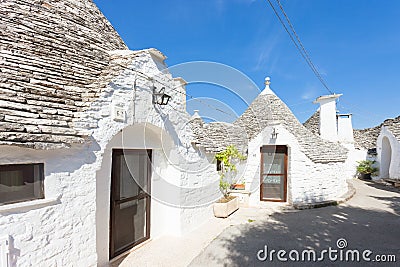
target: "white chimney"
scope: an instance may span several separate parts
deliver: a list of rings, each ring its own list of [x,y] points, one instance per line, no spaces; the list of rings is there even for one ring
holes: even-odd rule
[[[336,106],[336,100],[343,94],[333,94],[331,95],[321,96],[316,99],[313,103],[320,103],[320,119],[319,130],[321,138],[331,141],[338,141],[337,117]]]
[[[338,140],[341,142],[346,143],[354,143],[353,129],[352,124],[352,114],[338,114],[337,117],[338,136]]]

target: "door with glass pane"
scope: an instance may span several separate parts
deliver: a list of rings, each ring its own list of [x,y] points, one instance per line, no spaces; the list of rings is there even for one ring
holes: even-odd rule
[[[110,240],[110,259],[121,253],[150,238],[150,183],[151,161],[151,150],[130,150],[114,149],[112,156],[111,202]]]
[[[287,197],[287,146],[282,146],[266,145],[261,148],[261,165],[260,172],[261,176],[260,191],[260,200],[265,201],[272,201],[285,202]]]

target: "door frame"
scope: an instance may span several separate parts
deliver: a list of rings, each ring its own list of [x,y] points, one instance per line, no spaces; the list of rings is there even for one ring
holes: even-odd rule
[[[110,211],[109,234],[109,258],[110,260],[127,251],[131,249],[137,245],[149,239],[150,239],[150,228],[151,186],[151,177],[152,149],[112,149],[111,175],[110,192]],[[131,201],[137,199],[146,199],[146,233],[145,237],[140,239],[124,248],[118,251],[115,251],[113,239],[113,230],[115,226],[115,204],[116,200],[114,200],[115,194],[114,188],[119,188],[119,179],[116,179],[115,175],[119,168],[116,164],[115,158],[122,155],[132,153],[138,152],[139,151],[146,151],[148,156],[147,173],[147,192],[138,195],[134,197],[128,198],[123,201]]]
[[[284,145],[263,145],[260,149],[261,158],[260,163],[260,201],[279,202],[286,202],[287,200],[287,188],[288,168],[288,146]],[[267,149],[268,148],[275,148],[275,152],[280,151],[278,152],[284,153],[284,195],[283,199],[273,199],[263,198],[263,173],[264,175],[263,166],[263,149]],[[274,176],[282,175],[283,174],[268,174]]]

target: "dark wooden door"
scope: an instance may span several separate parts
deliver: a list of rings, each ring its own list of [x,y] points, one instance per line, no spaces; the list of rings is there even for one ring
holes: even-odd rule
[[[282,146],[266,145],[261,148],[261,160],[260,177],[261,181],[260,186],[260,200],[265,201],[272,201],[285,202],[287,199],[287,163],[288,159],[287,150],[287,146]]]
[[[151,165],[151,150],[130,150],[114,149],[112,156],[111,202],[110,231],[110,259],[140,243],[150,238],[150,187]]]

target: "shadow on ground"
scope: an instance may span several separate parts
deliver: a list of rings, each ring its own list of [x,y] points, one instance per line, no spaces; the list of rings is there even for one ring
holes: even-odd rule
[[[284,250],[288,253],[294,249],[300,251],[311,248],[317,252],[317,259],[320,255],[319,252],[330,247],[338,249],[336,242],[340,238],[346,239],[348,246],[342,251],[357,249],[362,253],[363,250],[370,250],[374,253],[370,257],[372,261],[377,254],[392,254],[396,256],[398,266],[400,259],[400,197],[374,197],[384,202],[394,211],[386,210],[370,209],[348,206],[334,206],[311,210],[289,211],[274,214],[264,221],[259,221],[230,227],[219,236],[192,262],[190,266],[215,266],[307,266],[396,266],[395,263],[362,262],[330,261],[327,254],[323,262],[296,262],[290,261],[282,263],[278,261],[275,253],[272,263],[269,259],[262,262],[257,259],[257,252],[267,245],[269,250]]]
[[[390,184],[387,185],[373,181],[369,181],[363,180],[364,184],[380,190],[384,190],[386,191],[400,193],[400,188],[397,188]]]

